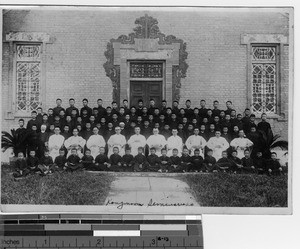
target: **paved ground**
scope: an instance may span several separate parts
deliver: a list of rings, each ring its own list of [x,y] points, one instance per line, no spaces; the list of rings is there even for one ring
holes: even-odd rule
[[[112,182],[111,189],[105,203],[110,206],[115,206],[119,209],[121,209],[125,206],[141,206],[145,207],[150,206],[200,206],[189,191],[189,186],[184,182],[180,180],[171,177],[147,176],[118,176],[115,181]]]

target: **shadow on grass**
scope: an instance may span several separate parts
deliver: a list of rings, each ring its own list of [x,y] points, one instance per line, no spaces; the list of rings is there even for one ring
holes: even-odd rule
[[[193,175],[184,175],[179,178],[185,181],[190,186],[191,190],[200,206],[229,207],[287,207],[288,195],[288,177],[284,175],[280,176],[274,176],[243,174],[239,175],[227,174],[197,174]]]
[[[13,177],[6,168],[1,173],[1,187],[2,191],[1,196],[1,204],[24,204],[69,205],[103,205],[108,193],[112,181],[114,177],[109,175],[92,175],[85,172],[75,172],[71,173],[63,172],[61,173],[57,172],[48,176],[42,177],[38,175],[31,175],[19,180],[15,181]]]

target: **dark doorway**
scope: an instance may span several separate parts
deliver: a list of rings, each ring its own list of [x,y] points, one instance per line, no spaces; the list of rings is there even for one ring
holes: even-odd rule
[[[139,98],[140,99],[144,100],[144,105],[148,107],[149,105],[149,101],[150,99],[154,99],[156,103],[156,107],[161,105],[162,97],[162,81],[131,81],[130,84],[130,104],[136,106],[137,106]]]

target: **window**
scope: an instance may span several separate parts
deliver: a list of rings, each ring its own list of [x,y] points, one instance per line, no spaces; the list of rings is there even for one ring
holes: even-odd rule
[[[252,45],[251,50],[251,71],[252,93],[252,108],[254,113],[264,113],[275,114],[277,111],[277,87],[278,71],[277,69],[278,65],[277,50],[277,46],[261,45]]]
[[[41,44],[16,44],[16,62],[15,66],[16,74],[16,110],[18,114],[28,115],[32,110],[36,110],[39,106],[41,101],[40,98],[41,72]]]

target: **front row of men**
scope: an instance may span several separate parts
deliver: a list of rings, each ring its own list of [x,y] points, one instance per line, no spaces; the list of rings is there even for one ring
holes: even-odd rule
[[[19,152],[17,161],[15,163],[15,168],[14,177],[17,178],[33,174],[47,175],[57,171],[75,171],[79,170],[100,171],[131,172],[168,172],[172,173],[177,172],[204,172],[208,173],[212,172],[244,173],[253,173],[275,175],[286,173],[279,163],[275,152],[271,153],[271,160],[265,160],[262,156],[262,152],[257,152],[257,156],[253,160],[250,156],[250,151],[246,149],[244,152],[244,157],[241,159],[237,157],[237,151],[233,150],[230,158],[227,151],[222,151],[222,157],[217,161],[213,156],[213,150],[209,149],[205,158],[201,157],[199,149],[195,149],[193,157],[189,155],[189,150],[185,147],[182,152],[182,154],[179,158],[177,148],[172,149],[172,156],[168,157],[166,148],[161,149],[161,156],[157,156],[155,147],[150,147],[150,153],[146,158],[143,147],[138,147],[138,153],[135,157],[131,153],[131,149],[127,147],[123,156],[119,155],[119,147],[115,146],[112,154],[109,158],[105,153],[105,148],[101,147],[98,154],[95,159],[91,154],[91,150],[85,149],[85,155],[81,158],[79,157],[76,148],[72,148],[70,156],[66,157],[64,149],[59,149],[59,155],[53,160],[46,149],[42,158],[38,159],[34,150],[30,150],[29,157],[25,158],[23,152]]]

